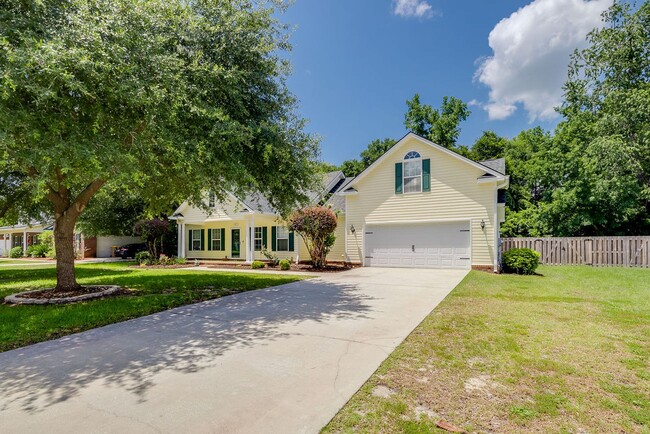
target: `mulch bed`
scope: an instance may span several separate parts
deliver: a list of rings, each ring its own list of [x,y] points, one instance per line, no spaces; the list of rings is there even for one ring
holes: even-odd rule
[[[80,296],[104,291],[109,289],[113,286],[98,286],[86,287],[82,286],[76,290],[64,291],[58,291],[52,288],[50,289],[31,291],[25,293],[21,295],[21,298],[38,299],[67,298]]]
[[[30,304],[34,305],[57,304],[65,304],[113,296],[129,294],[129,290],[112,285],[99,285],[95,286],[82,286],[75,290],[63,291],[59,291],[53,288],[41,290],[33,290],[9,295],[4,298],[5,303],[14,304]]]
[[[127,268],[148,269],[168,269],[181,268],[185,268],[193,266],[193,263],[188,263],[184,264],[164,265],[132,265]]]
[[[292,264],[289,270],[285,271],[314,272],[320,273],[339,272],[349,270],[356,267],[350,265],[328,264],[325,268],[319,269],[315,269],[309,264]],[[250,264],[237,263],[227,264],[222,263],[216,264],[208,262],[201,262],[200,265],[208,268],[221,269],[251,269]],[[264,268],[257,270],[282,271],[279,266],[272,267],[267,264]],[[189,264],[185,267],[193,265]]]

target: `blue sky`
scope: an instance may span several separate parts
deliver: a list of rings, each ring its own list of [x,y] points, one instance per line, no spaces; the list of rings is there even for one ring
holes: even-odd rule
[[[511,137],[520,131],[538,125],[551,130],[559,120],[552,109],[561,96],[561,85],[565,78],[568,55],[573,49],[583,46],[587,31],[600,23],[600,13],[611,4],[611,0],[544,0],[526,1],[504,0],[493,1],[477,0],[458,1],[444,0],[297,0],[279,19],[293,26],[291,41],[294,49],[288,55],[294,69],[287,84],[300,101],[299,113],[310,121],[308,130],[321,136],[322,160],[337,164],[357,156],[373,138],[399,138],[406,132],[403,121],[407,100],[417,92],[425,103],[438,107],[444,95],[455,96],[471,104],[472,115],[462,125],[460,144],[471,145],[483,130],[492,130],[501,135]]]

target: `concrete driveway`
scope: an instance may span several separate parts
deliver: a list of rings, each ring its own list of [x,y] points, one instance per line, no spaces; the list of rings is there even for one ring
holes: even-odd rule
[[[5,433],[122,433],[126,432],[203,433],[314,433],[327,423],[388,355],[415,327],[466,275],[466,271],[361,268],[347,272],[236,295],[184,307],[0,354],[0,432]]]

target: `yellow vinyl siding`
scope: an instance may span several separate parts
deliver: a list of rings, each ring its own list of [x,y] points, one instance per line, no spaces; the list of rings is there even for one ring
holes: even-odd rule
[[[347,262],[345,248],[346,226],[346,222],[345,215],[340,214],[337,219],[337,227],[334,234],[336,238],[335,242],[330,251],[327,257],[328,261]]]
[[[486,172],[413,138],[409,138],[402,143],[398,144],[398,148],[382,161],[354,186],[359,194],[346,197],[346,226],[354,225],[357,230],[355,234],[348,233],[347,252],[352,262],[363,262],[363,230],[366,225],[375,223],[423,221],[471,220],[472,239],[472,265],[492,265],[494,261],[494,241],[495,195],[496,185],[492,183],[477,184],[477,179]],[[395,163],[401,162],[405,154],[412,150],[419,152],[423,159],[429,158],[431,165],[431,187],[430,192],[407,194],[395,194]],[[485,223],[485,230],[481,230],[480,225],[482,219]]]

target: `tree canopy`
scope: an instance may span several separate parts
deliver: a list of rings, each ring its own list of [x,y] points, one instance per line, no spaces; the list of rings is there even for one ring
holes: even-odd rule
[[[301,200],[314,182],[313,170],[318,151],[316,140],[303,131],[304,121],[295,115],[295,98],[285,85],[289,65],[280,55],[289,48],[286,29],[275,17],[282,1],[241,2],[233,0],[47,0],[40,2],[6,0],[0,14],[0,140],[3,154],[3,170],[16,174],[17,190],[28,199],[11,203],[20,210],[13,216],[45,209],[56,221],[58,287],[76,285],[67,245],[77,219],[99,190],[113,184],[137,193],[150,211],[168,211],[171,203],[187,199],[199,205],[207,188],[222,198],[227,191],[258,190],[284,213]]]

